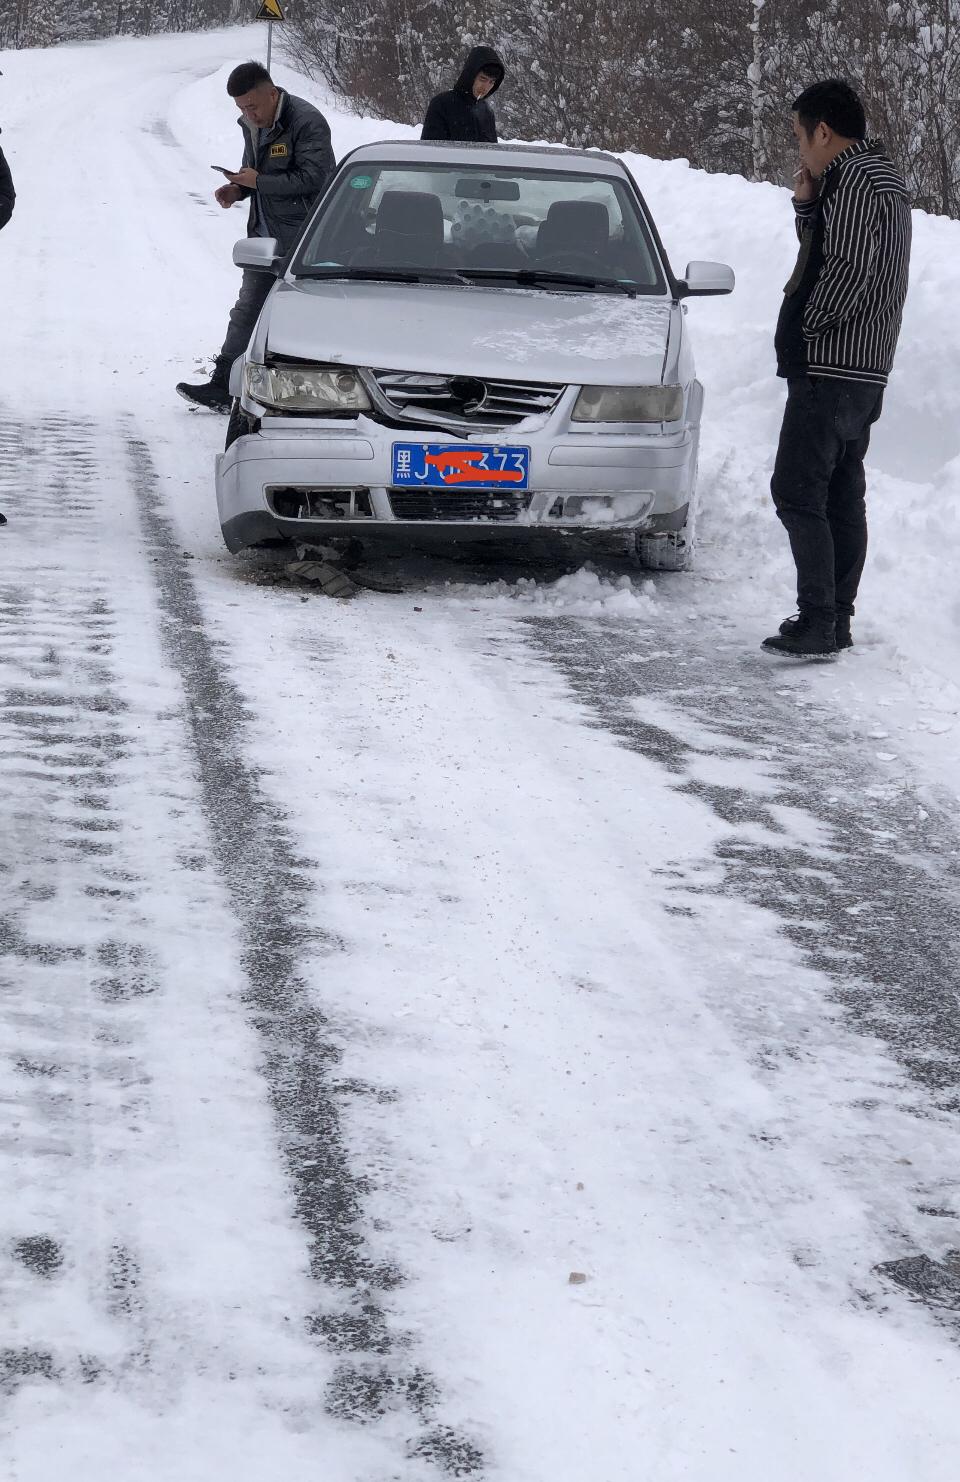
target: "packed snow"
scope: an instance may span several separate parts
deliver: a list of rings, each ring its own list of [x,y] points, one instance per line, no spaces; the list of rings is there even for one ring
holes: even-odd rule
[[[172,386],[218,348],[238,278],[229,256],[245,216],[214,206],[212,165],[240,155],[225,75],[265,39],[253,29],[2,54],[4,142],[18,189],[17,213],[0,238],[4,356],[0,396],[0,801],[6,836],[0,994],[0,1474],[19,1481],[429,1482],[448,1474],[511,1482],[954,1482],[960,1450],[960,1364],[950,1303],[951,1253],[959,1247],[951,892],[960,700],[957,346],[946,326],[960,264],[960,223],[918,217],[905,335],[871,458],[871,550],[852,655],[812,672],[771,667],[755,649],[791,604],[793,567],[767,491],[784,389],[773,377],[772,327],[794,244],[787,191],[630,157],[675,267],[710,258],[735,267],[736,294],[689,304],[705,398],[697,569],[661,580],[593,565],[561,576],[446,572],[401,594],[330,603],[223,551],[211,484],[222,421],[189,413]],[[337,151],[413,130],[347,114],[283,65],[278,80],[325,107]],[[932,1301],[912,1300],[881,1269],[907,1259],[941,1274]]]

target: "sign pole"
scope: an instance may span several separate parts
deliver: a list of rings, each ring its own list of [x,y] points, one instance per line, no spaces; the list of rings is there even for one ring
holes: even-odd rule
[[[266,21],[268,30],[266,69],[270,71],[272,56],[272,36],[274,22],[284,23],[285,17],[280,0],[262,0],[257,15],[257,20]]]

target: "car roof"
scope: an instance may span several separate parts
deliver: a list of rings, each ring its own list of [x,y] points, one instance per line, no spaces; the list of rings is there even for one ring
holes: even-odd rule
[[[474,164],[491,169],[532,168],[540,162],[553,169],[563,167],[595,175],[625,176],[629,174],[623,163],[614,156],[603,152],[544,145],[470,143],[414,140],[409,138],[378,141],[360,146],[349,154],[348,158],[353,164],[361,161],[400,163]]]

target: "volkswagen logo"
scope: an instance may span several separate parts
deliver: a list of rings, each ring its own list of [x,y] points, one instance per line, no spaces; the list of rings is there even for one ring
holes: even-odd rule
[[[465,377],[456,377],[449,382],[451,394],[461,403],[463,414],[472,415],[483,409],[488,393],[488,389],[485,383],[477,379]]]

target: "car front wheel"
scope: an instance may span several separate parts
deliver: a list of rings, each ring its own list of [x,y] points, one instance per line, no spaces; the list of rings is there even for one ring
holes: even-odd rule
[[[238,399],[234,399],[229,414],[225,442],[225,451],[229,449],[238,438],[245,435],[251,431],[250,422],[246,414],[242,410]]]
[[[638,534],[637,539],[637,554],[643,567],[651,570],[674,571],[685,571],[691,563],[693,547],[689,523],[678,531],[649,535]]]

